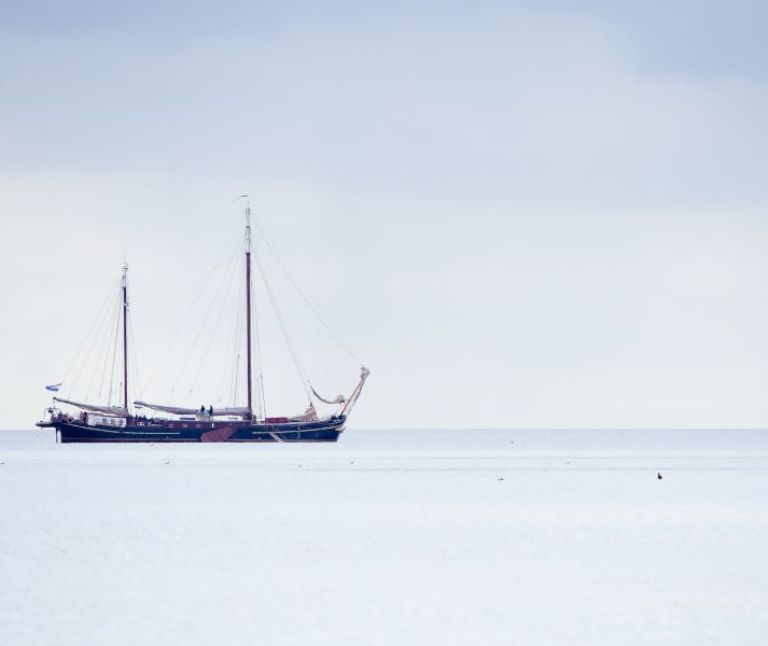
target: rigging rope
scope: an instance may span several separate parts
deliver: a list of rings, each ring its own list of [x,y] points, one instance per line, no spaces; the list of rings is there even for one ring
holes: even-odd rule
[[[207,277],[203,285],[198,291],[190,306],[185,313],[179,325],[176,329],[169,342],[166,346],[157,362],[151,371],[145,385],[148,389],[156,375],[158,370],[165,360],[168,354],[188,320],[192,312],[202,297],[223,261],[230,254],[233,241],[235,236],[230,235],[219,255],[212,269],[208,272]]]
[[[80,359],[84,348],[88,343],[88,350],[86,357],[80,365],[72,383],[67,390],[68,397],[71,397],[72,393],[80,379],[86,361],[101,329],[102,320],[109,309],[109,305],[114,295],[119,279],[114,280],[110,289],[90,327],[66,371],[61,383],[67,384],[69,376],[76,364],[78,359]]]
[[[286,324],[281,310],[272,290],[271,286],[268,280],[259,254],[253,253],[258,268],[269,299],[275,312],[278,323],[289,350],[295,366],[303,389],[309,399],[309,390],[307,386],[307,381],[306,373],[296,351],[294,343]]]
[[[231,271],[228,277],[229,281],[224,289],[222,301],[218,314],[215,320],[213,328],[209,336],[207,345],[202,358],[196,375],[189,390],[190,394],[194,390],[210,350],[211,345],[223,313],[227,309],[223,306],[228,302],[230,293],[234,284],[234,277],[237,276],[237,271]]]
[[[109,363],[109,351],[104,356],[103,367],[102,365],[101,377],[99,383],[98,397],[100,401],[102,396],[104,380],[107,370],[107,366]]]
[[[229,387],[226,394],[232,393],[231,407],[236,407],[237,385],[239,371],[240,347],[240,336],[243,305],[243,299],[238,299],[238,306],[235,319],[235,327],[233,336],[234,342],[232,349],[232,355],[229,370]]]
[[[121,301],[118,301],[117,318],[115,329],[115,333],[112,357],[112,365],[110,375],[110,387],[108,401],[108,405],[111,405],[112,396],[113,392],[112,388],[115,370],[115,365],[117,350],[119,335],[121,325],[119,306]]]
[[[104,325],[103,330],[94,337],[94,341],[87,353],[81,368],[81,372],[89,365],[89,361],[92,351],[96,349],[97,353],[93,361],[98,365],[100,357],[104,356],[108,358],[109,344],[111,337],[111,326]],[[91,371],[91,375],[86,388],[85,395],[86,400],[90,398],[90,393],[93,385],[96,372]],[[119,313],[119,300],[114,300],[114,307],[112,311],[112,316],[116,318]]]
[[[237,352],[235,359],[235,370],[233,378],[230,382],[231,389],[232,393],[232,402],[231,406],[235,407],[236,403],[238,380],[239,373],[238,366],[240,358],[240,354]]]
[[[193,342],[192,346],[187,354],[175,381],[171,389],[171,394],[175,392],[178,384],[184,373],[186,367],[195,349],[204,329],[211,312],[220,292],[225,279],[228,277],[236,259],[236,257],[230,259],[232,260],[224,273],[215,293],[214,297],[206,313],[201,326]]]
[[[299,279],[294,277],[283,262],[280,256],[276,251],[262,227],[254,220],[254,226],[275,258],[283,271],[298,293],[304,300],[324,327],[346,352],[357,364],[363,363],[351,349],[330,326],[320,312],[319,307],[314,301],[309,290],[305,288]]]
[[[256,369],[256,402],[257,414],[260,413],[262,418],[266,418],[266,402],[264,388],[264,383],[262,369],[261,335],[259,321],[258,310],[255,304],[255,299],[252,299],[252,323],[256,341],[254,361]]]
[[[129,313],[128,320],[129,330],[129,347],[131,359],[134,368],[133,373],[135,388],[139,400],[143,399],[141,377],[137,358],[136,343],[136,336],[133,327],[133,318]]]
[[[293,308],[289,299],[285,298],[283,302],[289,316],[292,317],[292,322],[311,351],[321,369],[325,374],[329,383],[335,383],[336,381],[331,375],[326,364],[306,330],[300,321]]]

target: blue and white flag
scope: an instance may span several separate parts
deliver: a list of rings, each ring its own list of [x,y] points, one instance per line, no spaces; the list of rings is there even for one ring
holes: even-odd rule
[[[54,392],[58,392],[63,382],[58,384],[48,385],[46,386],[46,390]]]

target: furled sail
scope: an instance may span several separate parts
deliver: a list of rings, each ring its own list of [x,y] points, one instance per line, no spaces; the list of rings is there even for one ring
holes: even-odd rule
[[[163,412],[175,415],[196,415],[200,413],[201,409],[192,408],[178,407],[156,404],[140,401],[135,401],[134,405],[151,409],[156,411]],[[246,417],[250,416],[251,412],[247,407],[234,407],[232,408],[214,408],[213,411],[214,416],[237,416]]]
[[[128,412],[126,408],[121,406],[104,406],[94,405],[72,401],[63,398],[53,397],[54,401],[75,406],[84,410],[94,412],[98,412],[109,415],[122,416],[127,416]]]
[[[310,385],[311,390],[315,397],[319,400],[327,404],[343,404],[346,400],[344,396],[340,394],[334,399],[330,400],[323,397]]]

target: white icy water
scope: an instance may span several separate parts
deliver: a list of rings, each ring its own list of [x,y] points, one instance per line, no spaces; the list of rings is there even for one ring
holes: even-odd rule
[[[56,445],[49,431],[0,431],[0,645],[208,644],[449,644],[764,645],[768,635],[768,431],[359,431],[352,429],[336,445]]]

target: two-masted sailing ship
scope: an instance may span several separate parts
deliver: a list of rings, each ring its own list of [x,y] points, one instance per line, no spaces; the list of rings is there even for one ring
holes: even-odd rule
[[[280,417],[261,415],[254,407],[252,292],[252,234],[250,205],[245,210],[245,308],[245,334],[246,382],[245,405],[233,407],[210,407],[190,408],[136,401],[130,406],[129,392],[128,295],[127,264],[123,265],[120,287],[121,298],[122,336],[121,342],[122,362],[121,404],[92,404],[55,396],[53,405],[46,410],[48,418],[37,423],[38,427],[55,429],[61,442],[288,442],[333,442],[339,438],[369,374],[369,370],[362,366],[358,382],[348,397],[340,395],[333,399],[323,399],[314,389],[310,390],[320,401],[338,407],[329,415],[319,417],[311,400],[306,411],[301,415]],[[57,392],[59,384],[47,388]],[[150,417],[146,413],[146,409],[155,412]],[[62,405],[74,412],[62,411]],[[140,415],[134,409],[142,409]]]

